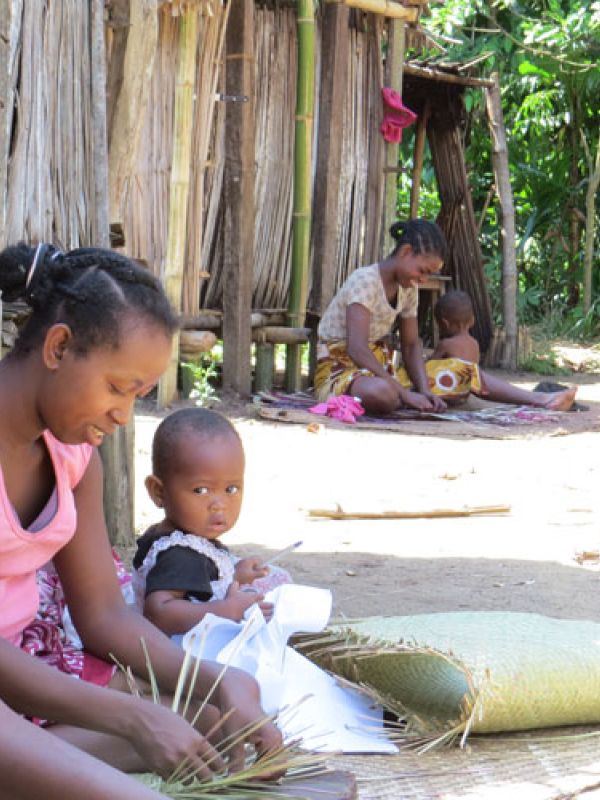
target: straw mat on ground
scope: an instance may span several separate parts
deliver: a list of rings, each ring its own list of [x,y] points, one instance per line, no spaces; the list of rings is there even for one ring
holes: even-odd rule
[[[317,423],[330,427],[354,430],[378,430],[417,435],[430,435],[451,438],[524,439],[548,436],[558,436],[589,431],[600,430],[600,406],[591,403],[588,411],[577,413],[548,412],[543,409],[493,404],[477,400],[469,401],[469,406],[451,410],[443,414],[423,414],[410,410],[402,410],[386,417],[362,416],[353,424],[347,424],[328,417],[316,415],[307,410],[317,401],[305,392],[289,395],[272,393],[256,396],[252,408],[259,417],[273,421],[308,425]]]
[[[374,617],[332,625],[320,636],[301,638],[299,646],[308,657],[338,675],[363,687],[406,721],[406,726],[396,733],[401,739],[424,750],[436,745],[456,741],[463,746],[469,733],[485,733],[579,724],[600,723],[600,623],[554,619],[535,614],[496,612],[464,612],[427,614],[404,617]]]
[[[582,730],[569,728],[550,732],[484,737],[473,737],[465,750],[451,749],[432,751],[422,755],[406,751],[394,756],[338,756],[329,761],[331,767],[352,771],[357,779],[359,800],[490,800],[567,800],[586,790],[600,786],[600,735],[578,736]],[[586,793],[582,797],[598,797],[595,793]]]

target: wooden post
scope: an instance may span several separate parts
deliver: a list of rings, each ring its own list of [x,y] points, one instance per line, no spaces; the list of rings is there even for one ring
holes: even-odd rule
[[[176,77],[172,157],[169,202],[169,208],[164,279],[165,291],[175,312],[180,312],[182,305],[182,284],[184,271],[187,236],[187,219],[192,147],[192,128],[198,32],[198,10],[196,6],[187,6],[179,21],[178,69]],[[179,336],[177,332],[173,338],[170,362],[159,383],[158,392],[159,407],[164,407],[176,400],[179,356]]]
[[[584,264],[584,309],[586,313],[590,310],[592,302],[592,276],[596,213],[595,212],[595,198],[600,182],[600,136],[598,139],[595,156],[591,151],[582,131],[581,134],[588,164],[589,176],[585,202],[586,210]]]
[[[349,8],[338,4],[326,4],[322,11],[322,52],[317,153],[317,179],[314,194],[313,227],[313,287],[314,309],[320,316],[329,304],[335,292],[336,254],[339,231],[339,193],[342,163],[343,117],[348,65],[349,36],[348,31]]]
[[[91,0],[91,57],[94,68],[92,74],[92,160],[94,168],[94,195],[93,244],[106,248],[110,246],[108,164],[106,117],[104,15],[104,0]],[[117,429],[114,434],[105,441],[100,448],[104,469],[104,513],[110,540],[113,545],[130,546],[135,543],[133,502],[134,464],[134,424],[131,419],[126,426]]]
[[[502,257],[503,316],[505,339],[505,346],[501,364],[504,368],[515,369],[517,365],[517,338],[518,334],[517,311],[517,273],[515,243],[515,221],[513,197],[510,181],[507,144],[501,104],[499,77],[495,72],[492,76],[493,86],[486,91],[486,105],[492,140],[492,157],[500,209],[500,234]]]
[[[225,223],[224,229],[223,332],[224,350],[223,373],[223,386],[246,396],[251,392],[251,318],[255,215],[254,206],[254,181],[255,159],[254,132],[254,0],[231,0],[226,39],[226,94],[237,98],[227,103],[226,120],[224,189]]]
[[[393,242],[389,234],[389,229],[397,217],[397,203],[399,160],[399,145],[392,143],[386,143],[384,150],[384,183],[385,187],[384,198],[383,251],[382,255],[386,255],[393,249]],[[388,22],[388,47],[385,71],[385,85],[402,94],[403,69],[405,42],[405,32],[404,21],[393,19]]]
[[[427,125],[430,114],[430,104],[429,99],[426,99],[423,110],[418,119],[415,137],[412,179],[410,199],[410,219],[414,219],[418,217],[420,188],[425,146]]]

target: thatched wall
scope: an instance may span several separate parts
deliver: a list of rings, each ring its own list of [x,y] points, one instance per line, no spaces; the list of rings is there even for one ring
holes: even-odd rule
[[[287,305],[291,264],[294,117],[296,82],[296,16],[294,8],[257,6],[255,14],[255,76],[256,162],[255,195],[256,204],[255,253],[253,269],[253,309],[284,309]],[[382,25],[375,17],[356,12],[352,17],[347,73],[341,187],[338,199],[339,234],[336,259],[337,281],[341,283],[354,267],[378,257],[381,206],[372,187],[374,140],[379,137],[377,119],[380,112],[380,89],[382,80],[381,47]],[[199,44],[199,59],[203,64],[197,73],[194,155],[194,172],[190,194],[189,232],[183,309],[190,314],[201,308],[222,309],[223,255],[223,206],[222,201],[225,124],[225,102],[212,103],[213,87],[223,86],[223,75],[215,72],[210,63],[222,61],[221,42],[223,19],[217,16],[203,18],[203,37]],[[141,134],[134,172],[126,181],[121,204],[128,253],[146,261],[159,276],[164,268],[172,127],[173,99],[177,44],[177,20],[164,8],[160,15],[159,44],[153,72],[151,94]],[[316,85],[318,90],[320,57],[320,24],[317,18]],[[317,90],[313,174],[316,166],[319,97]],[[210,275],[202,284],[192,280],[192,276],[205,271]]]
[[[12,0],[6,7],[3,15],[5,59],[8,70],[3,76],[4,103],[0,104],[0,158],[6,178],[0,186],[0,246],[23,239],[33,242],[44,240],[69,248],[97,241],[95,196],[97,181],[94,158],[93,81],[90,43],[92,34],[91,5],[77,0]]]

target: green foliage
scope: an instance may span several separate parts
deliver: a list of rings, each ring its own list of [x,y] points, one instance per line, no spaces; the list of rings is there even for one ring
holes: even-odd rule
[[[537,353],[530,356],[519,363],[519,368],[523,370],[545,376],[560,375],[568,375],[572,372],[560,364],[552,350],[544,353]]]
[[[220,401],[216,395],[215,382],[218,376],[217,361],[213,354],[205,354],[196,362],[181,362],[183,394],[195,400],[197,406],[210,406]]]
[[[581,309],[585,196],[589,170],[582,139],[593,148],[597,137],[600,88],[600,1],[582,0],[504,0],[448,0],[431,6],[431,16],[421,22],[446,51],[445,58],[462,62],[479,59],[479,74],[485,77],[495,71],[499,72],[516,216],[519,302],[519,312],[522,322],[541,320],[558,310],[567,318],[574,335],[593,335],[599,331],[597,304],[584,320]],[[498,216],[495,196],[484,213],[486,199],[494,180],[491,162],[491,147],[483,90],[467,90],[464,95],[466,157],[477,219],[482,216],[481,242],[495,317],[499,316],[501,301]],[[437,196],[430,158],[425,161],[420,214],[435,216]],[[407,208],[410,189],[409,174],[401,175],[399,207]],[[594,267],[593,298],[600,294],[600,269]],[[408,163],[411,157],[411,137],[407,137],[407,149],[402,151]]]

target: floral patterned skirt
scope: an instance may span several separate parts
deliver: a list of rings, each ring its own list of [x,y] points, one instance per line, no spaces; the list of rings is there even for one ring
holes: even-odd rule
[[[320,402],[326,402],[331,395],[348,394],[355,379],[362,376],[374,376],[370,370],[358,368],[347,353],[345,340],[325,343],[320,343],[314,383],[315,395]],[[431,392],[450,400],[458,401],[466,399],[471,392],[483,393],[481,378],[478,365],[458,358],[425,361],[425,368]],[[369,348],[380,364],[406,388],[411,388],[412,384],[405,368],[393,369],[393,351],[383,342],[369,343]]]

